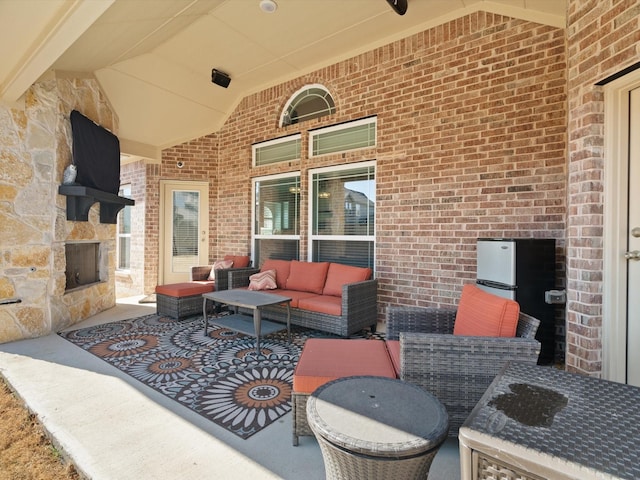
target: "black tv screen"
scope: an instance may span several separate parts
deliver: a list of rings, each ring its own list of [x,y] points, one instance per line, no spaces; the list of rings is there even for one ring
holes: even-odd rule
[[[70,115],[73,142],[72,147],[73,162],[77,169],[76,183],[81,185],[117,195],[119,190],[120,182],[120,150],[118,137],[75,110],[73,110]]]

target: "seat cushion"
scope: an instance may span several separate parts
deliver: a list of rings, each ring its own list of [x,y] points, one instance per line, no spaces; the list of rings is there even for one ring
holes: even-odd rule
[[[328,269],[326,281],[323,290],[323,295],[342,296],[342,289],[343,285],[367,280],[371,277],[372,271],[370,268],[355,267],[338,263],[331,263]]]
[[[475,285],[469,283],[463,287],[462,295],[460,299],[454,324],[454,335],[506,337],[515,337],[520,308],[518,303],[512,300],[497,296],[484,291]]]
[[[178,298],[206,293],[214,291],[214,283],[203,283],[187,282],[185,283],[180,283],[161,285],[156,286],[155,293]]]
[[[300,299],[298,303],[298,308],[326,314],[340,316],[342,313],[342,298],[328,295],[314,295],[312,296]]]
[[[327,262],[301,262],[293,259],[291,262],[289,276],[286,285],[286,289],[291,290],[304,291],[318,294],[322,294],[326,279],[329,263]]]
[[[327,339],[311,338],[306,341],[294,372],[293,383],[293,391],[299,393],[311,393],[320,386],[330,381],[348,376],[369,375],[397,378],[384,342],[380,340],[350,339]]]

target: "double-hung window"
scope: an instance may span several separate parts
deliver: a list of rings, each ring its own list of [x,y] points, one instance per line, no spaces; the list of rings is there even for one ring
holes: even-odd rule
[[[130,269],[131,249],[131,206],[125,206],[119,213],[117,219],[117,241],[116,245],[117,265],[117,270],[126,270]],[[119,191],[119,196],[130,198],[131,196],[131,185],[122,185]]]
[[[309,219],[310,219],[309,249],[311,261],[325,261],[336,262],[358,266],[374,268],[375,236],[375,161],[311,170],[309,180],[311,191]]]
[[[254,259],[254,265],[259,266],[266,259],[281,259],[290,260],[299,258],[300,233],[299,229],[300,219],[300,174],[284,174],[253,179],[253,228],[252,235]]]

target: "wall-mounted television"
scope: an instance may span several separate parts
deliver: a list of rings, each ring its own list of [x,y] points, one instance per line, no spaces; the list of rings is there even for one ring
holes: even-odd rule
[[[92,188],[117,195],[120,187],[120,149],[118,137],[74,109],[70,115],[72,131],[72,147],[73,163],[77,169],[76,183],[83,186]]]

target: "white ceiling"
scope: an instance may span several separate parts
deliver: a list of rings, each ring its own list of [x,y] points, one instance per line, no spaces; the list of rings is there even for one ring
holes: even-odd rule
[[[119,135],[123,152],[157,159],[161,149],[217,131],[240,100],[249,94],[442,23],[478,10],[498,13],[560,27],[565,27],[566,0],[408,0],[408,12],[402,16],[396,14],[385,0],[276,0],[279,9],[274,13],[264,13],[259,7],[260,0],[0,0],[0,99],[6,103],[18,102],[30,85],[51,70],[95,75],[119,117]],[[212,67],[228,73],[233,80],[226,90],[210,81]]]

